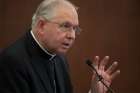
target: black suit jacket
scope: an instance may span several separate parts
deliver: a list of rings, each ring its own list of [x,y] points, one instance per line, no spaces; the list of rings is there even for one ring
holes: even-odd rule
[[[0,93],[54,93],[54,89],[52,81],[50,69],[50,65],[51,61],[49,59],[52,57],[43,51],[42,50],[34,40],[31,35],[30,32],[27,32],[26,35],[11,46],[6,49],[1,53],[0,58]],[[53,59],[52,61],[55,62],[55,77],[57,89],[57,93],[72,93],[72,88],[69,76],[68,66],[66,61],[64,57],[60,55],[56,55]]]

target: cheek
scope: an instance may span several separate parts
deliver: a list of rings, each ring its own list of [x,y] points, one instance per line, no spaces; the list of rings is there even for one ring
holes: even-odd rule
[[[43,31],[41,33],[42,42],[43,42],[45,47],[48,48],[55,49],[55,50],[61,47],[61,46],[65,39],[66,35],[66,33],[59,31],[60,30],[53,27],[49,28],[45,28],[47,29]]]
[[[54,32],[45,32],[42,36],[43,41],[45,44],[45,46],[47,46],[51,48],[56,48],[60,46],[64,39],[62,35],[62,34],[56,32],[52,33]]]

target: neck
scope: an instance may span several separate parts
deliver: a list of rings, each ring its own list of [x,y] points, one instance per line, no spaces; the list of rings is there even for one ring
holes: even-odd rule
[[[31,34],[34,39],[41,49],[47,54],[51,56],[52,56],[52,58],[57,54],[53,54],[51,53],[45,48],[43,46],[39,41],[36,36],[31,29]]]

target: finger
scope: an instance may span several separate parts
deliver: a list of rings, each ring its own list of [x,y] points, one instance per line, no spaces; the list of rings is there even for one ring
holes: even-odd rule
[[[120,74],[120,70],[118,70],[111,75],[111,80],[112,80],[117,76]]]
[[[98,67],[99,63],[99,56],[95,56],[93,63],[93,67],[94,66]]]
[[[113,73],[113,72],[116,68],[118,66],[118,62],[114,62],[106,71],[106,73],[110,74]]]
[[[109,56],[105,56],[101,62],[99,66],[99,69],[104,70],[105,67],[108,62],[109,58]]]

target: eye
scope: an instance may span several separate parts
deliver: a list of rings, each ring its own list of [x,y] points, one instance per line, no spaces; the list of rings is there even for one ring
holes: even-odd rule
[[[63,23],[59,26],[66,28],[71,28],[73,26],[68,22],[64,22],[66,23]]]
[[[74,26],[73,29],[74,30],[76,31],[80,29],[79,28],[78,26]]]

